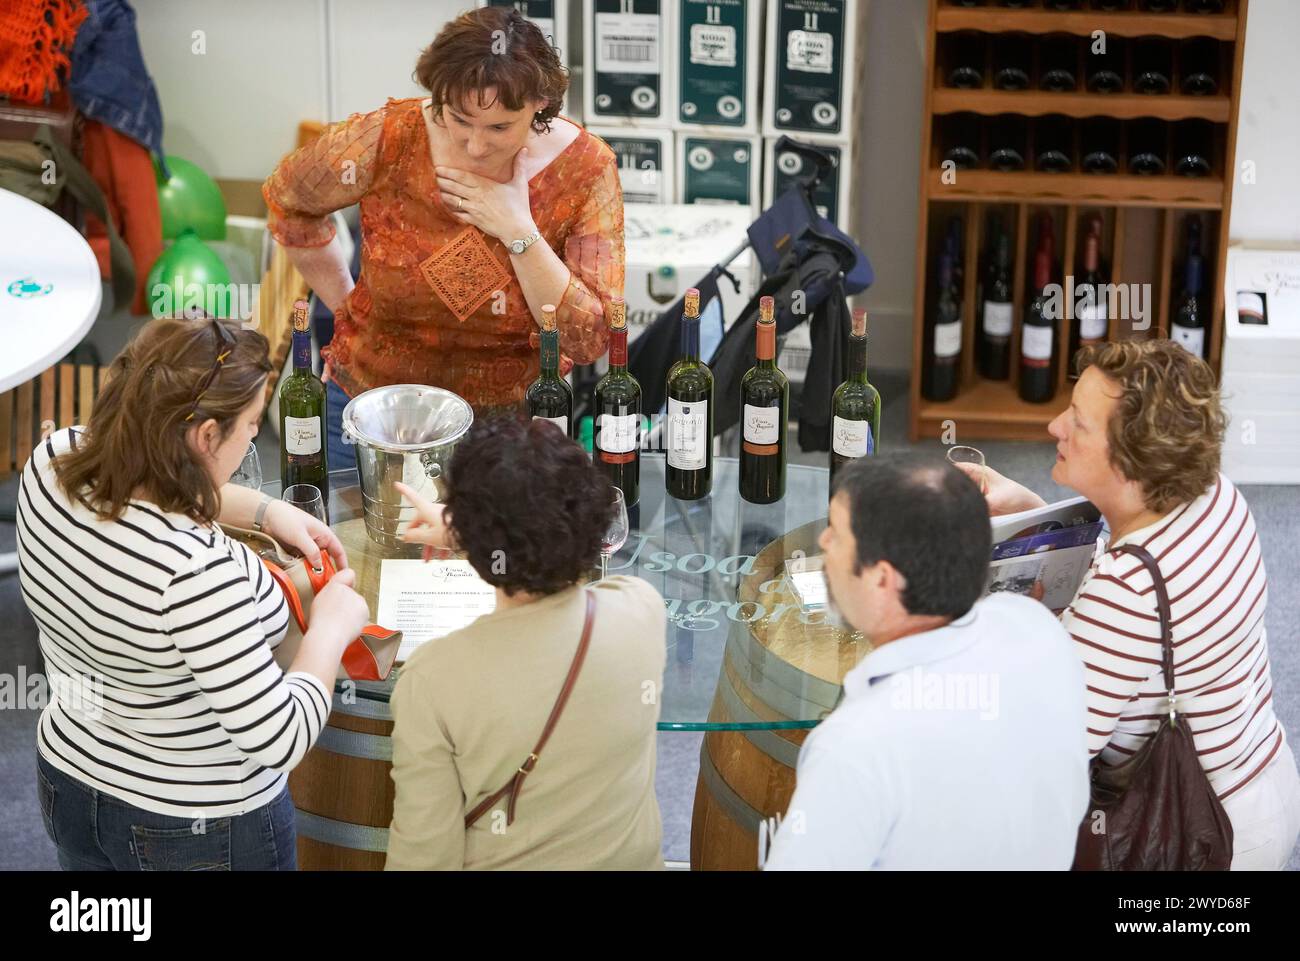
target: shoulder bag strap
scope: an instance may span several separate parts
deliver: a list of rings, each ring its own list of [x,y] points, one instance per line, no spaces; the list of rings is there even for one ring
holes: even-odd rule
[[[469,828],[505,796],[509,797],[507,809],[507,826],[513,823],[518,796],[527,775],[535,768],[542,750],[552,733],[575,684],[588,650],[594,620],[595,606],[594,594],[586,590],[586,610],[583,631],[567,676],[537,744],[507,783],[503,787],[476,806],[465,818],[465,827]]]
[[[1116,549],[1121,553],[1126,553],[1138,558],[1147,569],[1152,578],[1161,630],[1163,677],[1169,700],[1169,715],[1171,724],[1175,723],[1176,718],[1175,703],[1175,683],[1173,663],[1173,649],[1170,607],[1166,584],[1155,559],[1145,548],[1130,543]]]

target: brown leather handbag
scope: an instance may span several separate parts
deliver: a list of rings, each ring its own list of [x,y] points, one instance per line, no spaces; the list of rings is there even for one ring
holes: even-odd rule
[[[588,650],[595,615],[595,599],[591,592],[587,590],[585,620],[581,637],[567,676],[537,744],[505,785],[480,803],[464,817],[466,830],[489,811],[504,797],[508,797],[506,826],[513,824],[518,796],[527,775],[535,768],[542,750],[554,728],[572,691]]]
[[[1228,870],[1233,854],[1233,828],[1201,764],[1188,723],[1177,718],[1170,608],[1166,584],[1152,555],[1137,545],[1124,545],[1117,550],[1137,557],[1152,575],[1161,629],[1163,672],[1167,694],[1168,717],[1137,753],[1117,766],[1103,765],[1098,756],[1091,761],[1091,806],[1078,832],[1074,870]]]

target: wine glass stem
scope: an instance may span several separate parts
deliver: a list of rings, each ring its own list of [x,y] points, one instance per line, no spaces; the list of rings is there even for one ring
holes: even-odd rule
[[[601,554],[601,578],[602,582],[607,577],[608,555],[602,551]]]

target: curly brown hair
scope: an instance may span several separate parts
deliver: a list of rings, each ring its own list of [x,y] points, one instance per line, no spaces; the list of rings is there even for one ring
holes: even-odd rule
[[[1171,340],[1113,342],[1085,347],[1077,355],[1080,372],[1094,366],[1120,389],[1120,396],[1107,428],[1110,462],[1124,477],[1140,483],[1148,509],[1163,513],[1200,496],[1216,481],[1227,422],[1213,371],[1205,362]]]
[[[570,586],[592,568],[599,556],[602,538],[612,518],[614,502],[613,488],[579,445],[565,437],[555,425],[539,419],[526,423],[506,414],[475,423],[466,438],[458,444],[450,466],[445,521],[479,577],[508,593],[551,594]]]
[[[569,83],[568,72],[539,28],[513,8],[484,7],[468,11],[448,23],[419,57],[412,79],[431,93],[434,121],[440,124],[443,105],[460,106],[474,96],[480,108],[486,108],[485,90],[495,87],[496,99],[512,112],[523,109],[530,100],[543,100],[547,103],[533,118],[531,126],[538,133],[549,132],[551,121],[558,115]]]
[[[147,322],[112,362],[107,382],[95,401],[89,422],[74,448],[56,457],[52,463],[61,488],[104,519],[118,519],[138,488],[164,511],[184,514],[200,524],[208,524],[220,513],[220,493],[185,441],[189,426],[215,418],[222,438],[227,437],[238,416],[262,390],[271,367],[266,337],[231,321],[160,318]],[[213,324],[222,324],[235,340],[230,354],[199,398],[199,387],[213,369],[216,357],[227,345]]]

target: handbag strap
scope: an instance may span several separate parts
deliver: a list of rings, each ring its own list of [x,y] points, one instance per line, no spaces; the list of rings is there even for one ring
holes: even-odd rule
[[[1170,607],[1166,583],[1153,556],[1143,547],[1131,544],[1125,544],[1116,549],[1119,553],[1127,553],[1137,558],[1147,569],[1151,576],[1156,599],[1161,631],[1163,677],[1169,700],[1169,713],[1171,725],[1175,720],[1175,683],[1173,661],[1173,649]]]
[[[478,820],[502,798],[508,795],[507,826],[513,823],[518,796],[527,775],[535,768],[542,750],[552,733],[575,684],[589,647],[595,612],[595,599],[591,592],[587,590],[584,626],[579,643],[565,681],[536,746],[505,785],[474,808],[465,818],[465,825],[467,829]]]

